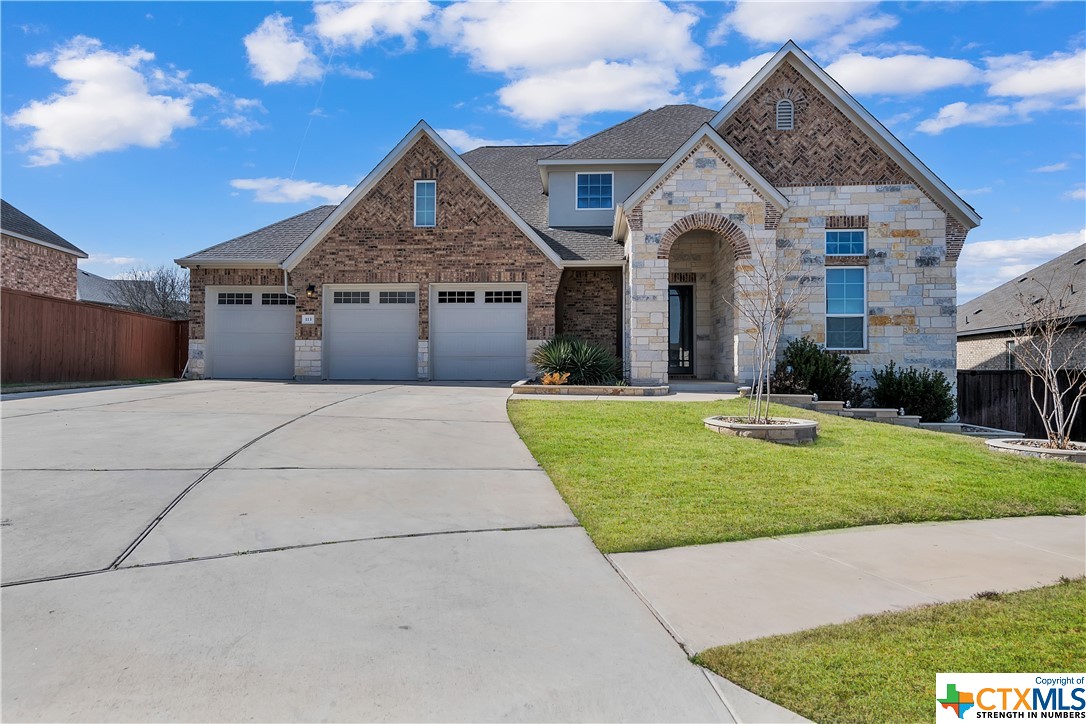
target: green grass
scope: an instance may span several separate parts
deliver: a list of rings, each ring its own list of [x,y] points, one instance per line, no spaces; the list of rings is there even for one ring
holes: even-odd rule
[[[735,400],[704,403],[652,402],[571,402],[511,400],[508,411],[517,430],[600,549],[609,552],[645,550],[882,523],[1006,517],[1045,514],[1080,514],[1086,511],[1086,468],[1074,464],[990,453],[980,440],[776,407],[773,414],[819,419],[821,436],[812,446],[792,447],[720,435],[704,428],[702,419],[717,414],[745,414],[746,401]]]
[[[1080,672],[1086,669],[1086,581],[1079,579],[1044,588],[1001,595],[993,599],[972,600],[864,617],[847,623],[711,649],[696,656],[695,661],[749,690],[817,722],[898,722],[931,721],[935,714],[935,675],[940,672]]]

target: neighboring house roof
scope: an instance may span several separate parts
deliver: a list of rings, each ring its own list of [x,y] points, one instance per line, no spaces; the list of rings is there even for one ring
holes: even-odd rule
[[[303,243],[337,207],[333,205],[324,205],[283,220],[176,260],[182,266],[194,266],[203,262],[240,261],[250,264],[269,264],[276,267]]]
[[[812,60],[793,41],[788,41],[713,118],[710,123],[719,130],[727,120],[781,64],[791,59],[797,70],[897,163],[941,206],[956,217],[970,229],[980,225],[981,218],[974,209],[952,190],[861,105],[839,84]]]
[[[0,229],[5,234],[71,254],[79,258],[87,258],[87,254],[65,239],[15,207],[5,200],[0,200]]]
[[[1068,317],[1079,317],[1086,324],[1086,243],[1023,274],[970,301],[958,306],[957,313],[958,324],[957,331],[959,336],[1006,331],[1018,326],[1021,321],[1022,297],[1031,300],[1053,293],[1067,292],[1065,298],[1068,303]]]
[[[544,194],[540,177],[536,170],[538,160],[553,152],[556,146],[494,146],[482,147],[463,154],[462,158],[564,261],[622,262],[623,247],[610,238],[611,228],[552,228],[547,225],[548,217],[547,198]]]
[[[668,158],[702,125],[714,117],[717,111],[694,105],[684,104],[664,106],[660,108],[646,111],[632,118],[558,150],[542,158],[540,162],[586,160],[654,160],[658,162]]]
[[[562,259],[533,228],[526,223],[447,143],[443,138],[424,121],[420,121],[400,142],[333,211],[282,263],[283,268],[292,271],[312,249],[332,231],[337,225],[423,136],[429,138],[472,183],[499,208],[501,212],[529,238],[555,265],[560,267]]]
[[[124,297],[118,295],[119,288],[123,286],[137,286],[152,287],[152,282],[146,281],[115,279],[109,279],[78,269],[77,274],[77,300],[82,301],[119,306],[125,306]]]

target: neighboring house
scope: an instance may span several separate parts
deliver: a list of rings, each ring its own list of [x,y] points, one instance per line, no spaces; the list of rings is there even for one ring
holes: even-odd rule
[[[795,283],[809,285],[809,300],[784,330],[787,337],[803,335],[849,353],[859,373],[891,362],[929,367],[955,377],[955,266],[968,230],[980,224],[979,216],[792,42],[787,44],[719,111],[685,104],[649,111],[568,146],[484,147],[458,156],[430,126],[421,121],[340,205],[321,207],[177,260],[191,271],[190,371],[199,376],[319,379],[514,379],[532,373],[527,359],[540,342],[563,331],[607,345],[622,357],[626,375],[633,384],[661,383],[678,376],[741,381],[751,379],[754,356],[751,334],[736,323],[728,300],[756,293],[743,279],[756,244],[768,256],[803,260]]]
[[[131,309],[133,298],[152,293],[153,284],[149,281],[143,281],[119,279],[109,279],[78,269],[77,300],[119,308]],[[133,291],[127,292],[121,287],[125,287]]]
[[[1023,301],[1027,304],[1056,294],[1055,299],[1064,298],[1068,318],[1073,318],[1077,336],[1086,334],[1086,243],[1021,275],[958,307],[957,345],[959,370],[1015,370],[1013,329],[1021,327],[1024,312]],[[1071,361],[1078,368],[1086,367],[1086,355]]]
[[[45,226],[4,200],[0,200],[0,240],[2,251],[0,258],[0,286],[28,292],[74,300],[77,296],[77,259],[87,258],[87,254]]]

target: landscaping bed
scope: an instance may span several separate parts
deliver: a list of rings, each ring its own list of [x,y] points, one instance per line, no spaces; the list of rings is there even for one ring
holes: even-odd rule
[[[512,399],[508,411],[516,429],[600,549],[606,552],[636,551],[875,524],[1055,514],[1086,513],[1086,493],[1080,465],[993,454],[978,439],[866,422],[772,405],[772,416],[812,418],[819,422],[819,438],[811,445],[792,447],[716,434],[704,428],[703,419],[713,416],[746,414],[745,399],[702,403],[668,402],[637,404],[591,400],[574,405],[559,405],[539,400]]]
[[[1086,581],[1082,578],[1039,589],[978,597],[972,600],[863,617],[851,622],[711,649],[696,655],[695,661],[749,690],[816,722],[867,722],[930,721],[935,717],[937,672],[1082,672],[1086,666]]]

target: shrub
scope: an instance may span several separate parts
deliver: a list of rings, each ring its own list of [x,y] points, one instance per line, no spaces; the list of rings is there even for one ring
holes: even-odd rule
[[[620,363],[616,357],[603,347],[569,335],[559,335],[539,346],[531,357],[531,361],[544,375],[556,373],[568,373],[568,384],[579,385],[610,384],[616,382],[620,374]]]
[[[919,414],[923,422],[943,422],[955,412],[956,403],[951,394],[951,384],[942,372],[911,367],[899,370],[892,361],[888,366],[880,370],[873,370],[872,375],[875,383],[872,393],[873,402],[876,407],[897,408],[904,408],[907,414]]]
[[[784,349],[782,360],[777,363],[772,379],[771,390],[782,393],[815,393],[820,400],[851,400],[854,396],[853,372],[850,359],[844,354],[827,350],[806,336],[791,341]]]

